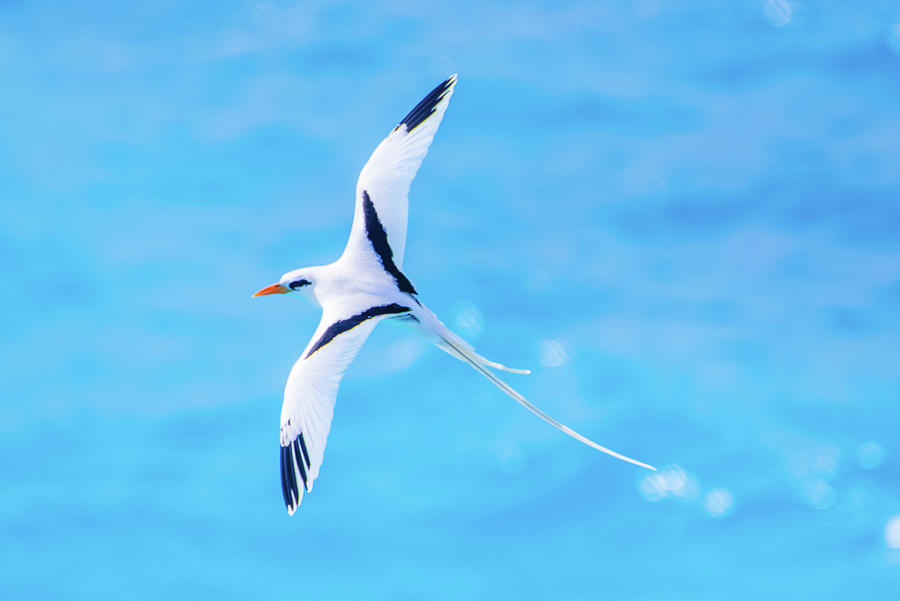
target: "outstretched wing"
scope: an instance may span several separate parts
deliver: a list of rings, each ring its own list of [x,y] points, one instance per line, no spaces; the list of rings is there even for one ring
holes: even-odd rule
[[[344,254],[348,255],[369,249],[371,244],[366,235],[366,209],[363,199],[368,198],[387,235],[394,262],[398,268],[402,268],[406,237],[408,210],[408,193],[412,182],[427,152],[446,110],[457,79],[453,74],[424,98],[377,147],[362,170],[357,183],[355,212],[350,237]]]
[[[309,493],[323,461],[324,451],[331,424],[338,387],[344,373],[379,320],[387,316],[408,312],[410,308],[395,304],[381,305],[359,305],[355,309],[335,311],[326,309],[313,337],[291,371],[286,385],[282,410],[280,436],[282,489],[288,512],[293,515],[299,505],[305,489]]]

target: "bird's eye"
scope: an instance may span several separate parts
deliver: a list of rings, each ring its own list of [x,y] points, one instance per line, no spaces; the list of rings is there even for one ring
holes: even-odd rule
[[[292,290],[296,290],[298,288],[309,285],[312,283],[305,279],[301,279],[290,283],[289,286]]]

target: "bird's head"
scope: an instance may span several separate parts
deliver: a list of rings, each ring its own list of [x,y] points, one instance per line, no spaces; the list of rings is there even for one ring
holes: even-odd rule
[[[275,294],[283,294],[298,291],[304,293],[304,296],[310,297],[312,292],[313,284],[315,280],[309,269],[299,269],[284,274],[280,279],[278,283],[268,286],[256,292],[252,297]]]

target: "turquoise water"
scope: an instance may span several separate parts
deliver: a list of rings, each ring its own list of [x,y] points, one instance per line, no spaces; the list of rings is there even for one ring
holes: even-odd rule
[[[881,599],[894,597],[900,583],[900,161],[900,8],[894,2],[638,2],[475,4],[216,3],[216,8],[170,2],[49,4],[0,3],[0,351],[3,368],[0,384],[0,599],[566,599]],[[380,325],[343,382],[321,476],[293,519],[284,512],[279,485],[278,424],[284,378],[318,322],[318,311],[293,298],[249,298],[290,268],[330,261],[341,252],[349,230],[356,174],[380,139],[433,86],[454,71],[461,77],[449,111],[413,188],[405,271],[435,312],[490,357],[535,373],[508,379],[540,407],[604,445],[662,467],[656,475],[599,454],[542,424],[467,368],[400,328]]]

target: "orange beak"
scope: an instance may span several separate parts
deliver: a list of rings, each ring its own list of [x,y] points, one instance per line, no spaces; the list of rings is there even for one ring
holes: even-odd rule
[[[273,284],[262,289],[251,296],[256,297],[265,295],[278,294],[282,294],[292,291],[286,287],[279,284]]]

